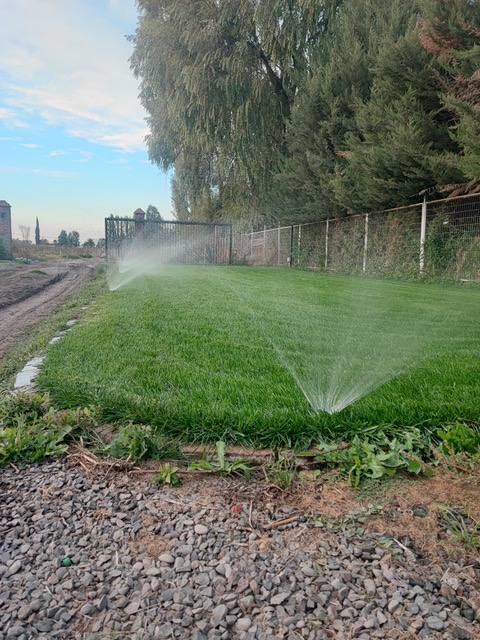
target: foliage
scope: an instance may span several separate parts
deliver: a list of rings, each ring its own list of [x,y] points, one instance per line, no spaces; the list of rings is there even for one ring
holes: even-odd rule
[[[78,231],[72,231],[67,233],[66,231],[62,229],[58,237],[57,242],[58,245],[64,247],[68,246],[71,247],[80,247],[80,236]]]
[[[358,487],[363,480],[370,479],[377,479],[387,476],[395,475],[399,470],[404,470],[410,473],[417,474],[424,473],[428,475],[430,471],[426,464],[415,454],[417,435],[411,432],[407,432],[402,440],[390,439],[383,434],[378,435],[371,439],[354,436],[347,447],[339,448],[337,444],[320,444],[316,447],[322,455],[314,459],[320,462],[332,462],[345,464],[350,484],[354,487]]]
[[[464,546],[468,548],[480,547],[480,522],[475,522],[470,526],[470,518],[466,517],[458,509],[443,507],[441,510],[441,520],[448,531]]]
[[[140,98],[148,114],[149,134],[147,141],[150,159],[166,171],[173,170],[172,201],[177,219],[204,220],[228,219],[243,224],[261,225],[277,219],[287,222],[344,215],[347,211],[374,210],[408,204],[426,189],[433,193],[460,185],[466,190],[478,187],[480,136],[478,112],[479,22],[478,0],[374,0],[265,0],[256,3],[249,0],[138,0],[139,22],[133,41],[132,69],[140,81]]]
[[[0,397],[0,466],[10,462],[16,463],[23,462],[35,462],[47,456],[57,456],[63,454],[68,447],[68,439],[80,426],[91,425],[93,417],[91,409],[81,409],[59,412],[54,409],[47,395],[33,394],[6,395]]]
[[[467,424],[460,422],[456,422],[448,425],[443,429],[438,429],[437,434],[441,441],[441,448],[444,453],[464,453],[477,454],[480,450],[480,432]]]
[[[181,480],[177,474],[180,468],[176,466],[169,463],[164,464],[159,466],[158,473],[153,476],[152,482],[155,484],[168,484],[172,486],[180,485]]]
[[[137,424],[131,421],[126,424],[120,426],[118,432],[108,448],[108,453],[112,456],[118,458],[129,458],[134,461],[146,458],[160,459],[178,451],[174,445],[166,443],[164,438],[150,425],[142,424]]]
[[[37,245],[41,244],[40,228],[39,223],[38,217],[36,218],[35,237],[35,244]]]
[[[290,458],[279,454],[278,457],[272,462],[267,465],[266,473],[273,484],[282,489],[287,489],[294,481],[297,475],[296,463],[294,458]]]
[[[145,219],[148,221],[162,221],[163,219],[157,207],[156,207],[152,205],[147,206]]]
[[[66,231],[62,229],[59,235],[57,240],[57,244],[60,246],[67,246],[68,244],[68,235]]]
[[[328,31],[329,19],[334,17],[338,0],[288,2],[275,0],[253,3],[249,0],[222,0],[208,3],[200,0],[139,0],[139,25],[133,38],[134,49],[130,64],[140,81],[140,98],[149,116],[150,133],[147,142],[151,160],[166,170],[175,169],[173,200],[176,216],[209,219],[214,211],[224,211],[225,207],[239,208],[238,203],[252,215],[271,179],[271,174],[284,143],[285,126],[298,91],[307,76],[314,49]]]
[[[211,471],[229,475],[235,472],[239,471],[243,472],[247,481],[250,477],[250,468],[241,459],[237,458],[231,461],[226,457],[226,446],[224,441],[217,441],[215,445],[217,458],[216,460],[203,459],[189,465],[189,469]]]

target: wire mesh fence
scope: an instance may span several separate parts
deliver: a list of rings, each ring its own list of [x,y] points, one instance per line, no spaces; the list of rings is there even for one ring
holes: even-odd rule
[[[308,269],[404,278],[427,277],[464,280],[480,280],[480,193],[475,195],[420,203],[407,207],[372,213],[268,229],[247,233],[237,234],[234,239],[234,257],[236,261],[256,265],[287,265]]]
[[[133,218],[110,217],[105,219],[105,253],[108,261],[119,260],[129,251],[155,254],[164,263],[201,264],[227,264],[231,262],[232,240],[232,226],[227,224],[150,220],[137,216]]]

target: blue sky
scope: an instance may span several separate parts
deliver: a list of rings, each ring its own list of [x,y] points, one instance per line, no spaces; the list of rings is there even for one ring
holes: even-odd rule
[[[41,235],[51,241],[57,237],[62,229],[79,232],[81,241],[103,237],[104,218],[109,215],[130,216],[137,207],[156,206],[164,218],[171,218],[170,178],[149,162],[144,141],[147,130],[144,111],[138,99],[138,82],[133,76],[128,62],[133,46],[124,37],[135,32],[137,14],[134,0],[0,0],[0,22],[3,28],[0,43],[0,197],[12,205],[12,231],[14,237],[21,237],[19,225],[30,226],[33,240],[36,216],[39,220]]]

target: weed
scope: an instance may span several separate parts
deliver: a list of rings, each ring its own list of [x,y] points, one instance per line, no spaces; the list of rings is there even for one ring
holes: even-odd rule
[[[164,464],[159,466],[158,473],[153,476],[152,482],[155,484],[161,484],[165,483],[174,486],[181,484],[181,480],[177,474],[180,468],[176,466],[169,463]]]
[[[295,460],[282,455],[278,455],[277,459],[267,465],[266,471],[269,478],[273,484],[282,489],[288,489],[294,481],[297,475],[296,463]]]
[[[466,517],[458,510],[446,507],[442,509],[441,520],[448,531],[465,547],[472,548],[480,546],[480,522],[474,523],[472,527],[469,527]]]
[[[174,445],[168,444],[162,436],[150,425],[138,424],[131,422],[120,426],[118,433],[108,447],[108,453],[112,456],[118,458],[129,458],[135,461],[145,458],[159,459],[171,456],[178,453],[178,449]]]
[[[317,446],[322,455],[315,459],[320,462],[333,462],[345,464],[349,481],[352,487],[358,487],[363,480],[370,479],[377,479],[387,476],[393,476],[400,470],[404,470],[410,473],[418,474],[423,473],[427,475],[431,474],[430,468],[413,453],[415,447],[413,439],[406,434],[405,439],[401,441],[394,438],[390,440],[385,436],[381,437],[377,436],[373,442],[367,438],[361,439],[358,435],[353,438],[348,447],[340,448],[334,444],[321,444]]]
[[[189,469],[211,471],[229,475],[235,472],[239,471],[243,472],[247,481],[250,477],[250,470],[247,464],[237,457],[233,461],[229,461],[226,456],[226,444],[222,441],[216,441],[216,448],[217,460],[210,460],[204,459],[189,465]]]
[[[5,395],[0,398],[0,466],[10,462],[16,463],[23,462],[35,462],[46,456],[58,456],[65,452],[68,447],[68,440],[76,429],[91,422],[92,414],[89,409],[80,409],[57,412],[50,404],[48,396],[37,394],[21,394],[17,395]]]
[[[462,422],[457,422],[450,424],[443,429],[436,432],[441,441],[441,448],[442,452],[447,454],[452,453],[461,453],[478,454],[480,446],[480,432]]]

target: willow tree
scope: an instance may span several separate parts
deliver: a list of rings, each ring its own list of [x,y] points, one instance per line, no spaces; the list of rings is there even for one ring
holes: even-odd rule
[[[286,126],[299,89],[310,72],[313,51],[324,34],[340,0],[137,0],[139,19],[131,62],[134,73],[140,80],[140,98],[148,114],[149,133],[147,143],[151,160],[165,170],[178,169],[175,178],[176,202],[183,203],[177,213],[182,216],[215,215],[225,211],[251,216],[271,184],[272,172],[284,147]]]

